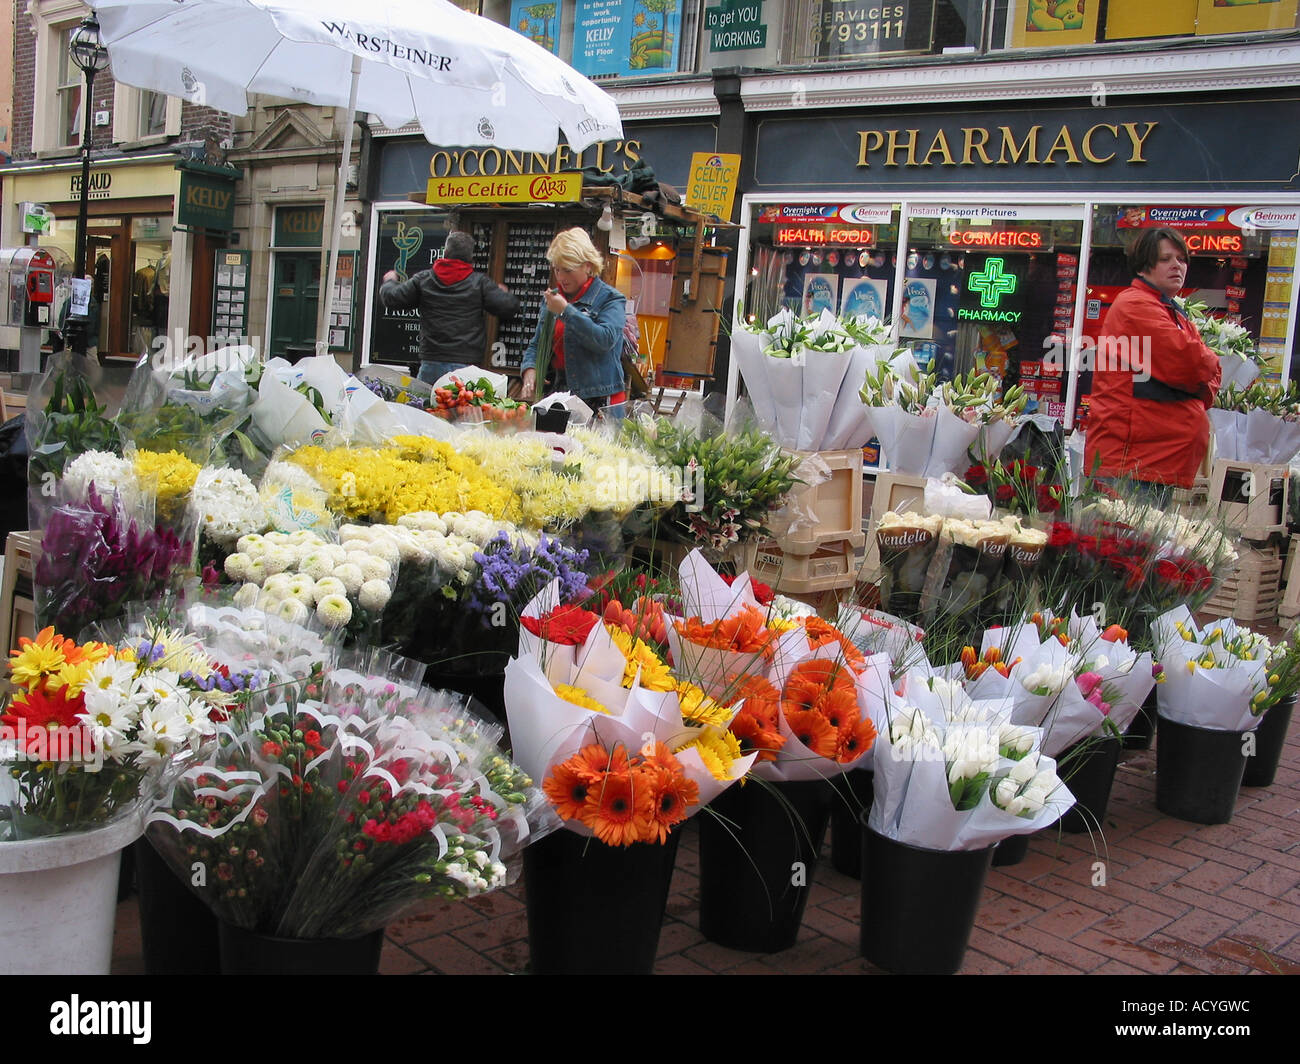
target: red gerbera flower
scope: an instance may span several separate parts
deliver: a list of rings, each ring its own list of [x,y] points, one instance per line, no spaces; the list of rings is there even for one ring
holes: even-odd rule
[[[592,628],[601,618],[595,613],[570,604],[556,608],[541,618],[526,616],[521,618],[521,625],[534,635],[553,643],[576,646],[584,643]]]

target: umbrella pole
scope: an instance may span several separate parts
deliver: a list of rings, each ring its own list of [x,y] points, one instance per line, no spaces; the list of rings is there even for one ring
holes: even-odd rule
[[[352,58],[350,91],[341,159],[336,184],[336,192],[332,220],[328,267],[319,295],[318,339],[316,345],[316,355],[329,354],[329,324],[341,237],[341,219],[347,191],[347,172],[350,161],[355,121],[359,79],[361,72],[361,56],[353,54]]]

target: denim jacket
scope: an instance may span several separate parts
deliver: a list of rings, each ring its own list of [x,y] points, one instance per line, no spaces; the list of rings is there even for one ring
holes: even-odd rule
[[[584,294],[571,302],[563,314],[565,369],[569,391],[580,398],[608,396],[623,390],[625,386],[622,364],[623,334],[625,319],[625,296],[596,277]],[[536,368],[536,348],[545,312],[545,301],[542,302],[534,335],[522,358],[521,370]]]

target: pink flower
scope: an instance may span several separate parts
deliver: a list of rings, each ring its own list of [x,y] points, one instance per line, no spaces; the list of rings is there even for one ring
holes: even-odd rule
[[[1076,682],[1081,692],[1087,700],[1092,701],[1092,697],[1094,693],[1098,693],[1103,682],[1101,677],[1094,672],[1085,672],[1076,678]]]

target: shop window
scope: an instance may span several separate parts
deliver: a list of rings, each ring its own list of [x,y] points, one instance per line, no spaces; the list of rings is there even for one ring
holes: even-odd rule
[[[992,40],[1010,48],[1036,48],[1085,45],[1096,42],[1218,35],[1275,30],[1284,31],[1300,27],[1300,7],[1295,0],[1108,0],[996,0],[992,14]]]
[[[749,270],[744,301],[745,316],[751,321],[767,321],[784,307],[802,314],[827,309],[835,313],[889,319],[893,305],[898,243],[898,210],[897,206],[832,203],[772,204],[757,206],[753,220]]]
[[[854,0],[788,0],[785,54],[791,62],[846,62],[899,53],[926,53],[977,48],[981,40],[983,4],[978,0],[898,0],[894,2],[864,4]]]
[[[79,146],[84,122],[81,109],[84,86],[84,75],[72,60],[69,48],[72,33],[76,26],[61,27],[58,36],[56,96],[57,100],[57,119],[56,146]]]
[[[545,0],[487,0],[483,13],[560,56],[583,75],[597,80],[618,77],[655,76],[696,70],[696,56],[704,3],[699,0]],[[782,0],[747,0],[755,6],[778,5]]]
[[[1245,327],[1266,361],[1261,376],[1275,382],[1281,379],[1295,271],[1297,232],[1300,210],[1216,204],[1167,206],[1149,203],[1099,206],[1095,208],[1083,329],[1084,335],[1095,335],[1114,296],[1131,282],[1125,252],[1144,229],[1167,228],[1179,233],[1188,244],[1190,258],[1183,297],[1204,304],[1210,314]]]
[[[116,143],[128,143],[149,139],[180,135],[181,126],[181,99],[118,84],[115,88],[113,134]]]
[[[72,60],[68,48],[70,35],[89,9],[77,0],[29,0],[27,6],[36,38],[35,53],[35,82],[32,92],[32,150],[37,152],[54,151],[79,145],[85,116],[81,109],[85,77]]]

